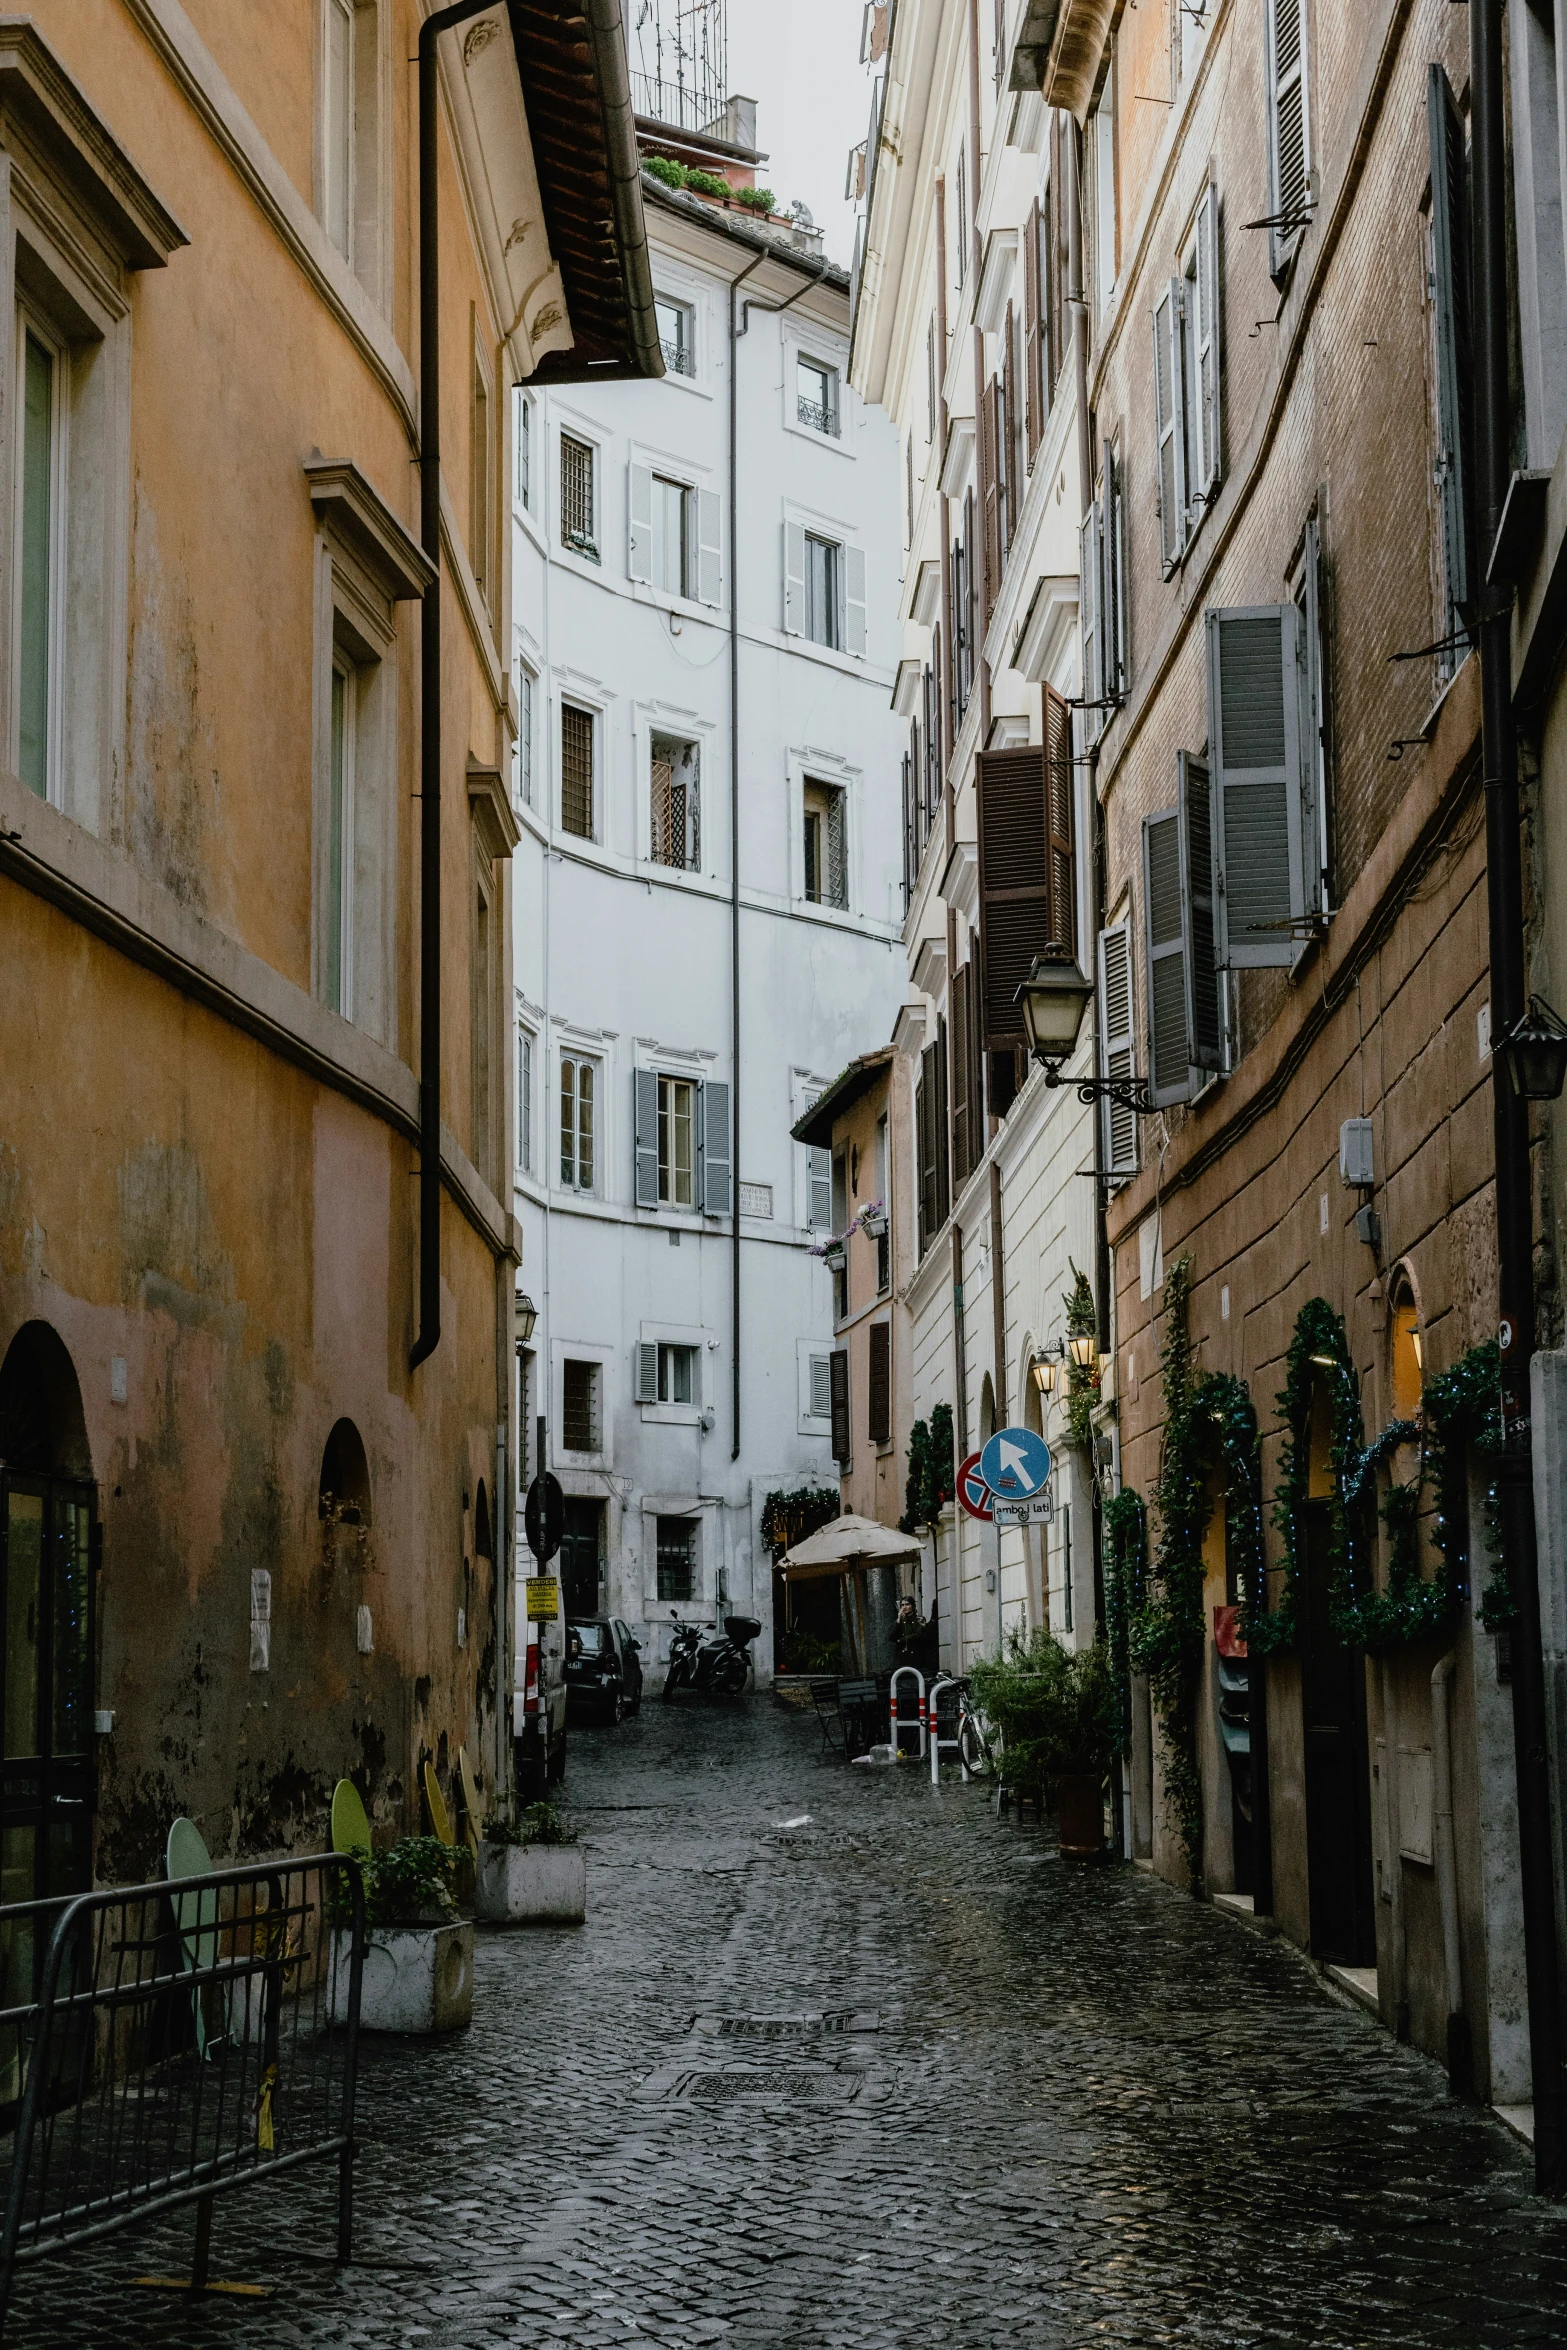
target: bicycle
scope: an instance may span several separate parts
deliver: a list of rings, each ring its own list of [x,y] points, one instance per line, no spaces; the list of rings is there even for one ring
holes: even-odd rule
[[[999,1768],[1002,1750],[1001,1736],[982,1709],[974,1701],[970,1684],[966,1677],[957,1677],[937,1685],[938,1697],[945,1699],[955,1690],[957,1713],[955,1741],[958,1761],[965,1779],[988,1776]],[[941,1744],[950,1750],[955,1740],[942,1734]],[[934,1705],[931,1714],[932,1735],[937,1731]]]

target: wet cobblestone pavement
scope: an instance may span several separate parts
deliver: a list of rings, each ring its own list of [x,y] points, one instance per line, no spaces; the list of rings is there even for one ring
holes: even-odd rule
[[[267,2299],[188,2302],[131,2287],[138,2273],[189,2270],[189,2216],[23,2273],[6,2341],[35,2347],[344,2345],[575,2350],[639,2343],[859,2350],[1132,2344],[1372,2346],[1567,2344],[1567,2216],[1532,2200],[1526,2158],[1494,2120],[1449,2102],[1437,2071],[1323,1992],[1298,1957],[1127,1869],[1064,1867],[1035,1825],[996,1818],[983,1790],[826,1761],[815,1725],[756,1697],[729,1711],[652,1707],[617,1729],[574,1731],[568,1797],[589,1855],[589,1923],[577,1932],[480,1933],[474,2029],[445,2043],[368,2042],[362,2067],[355,2265],[333,2265],[334,2176],[325,2168],[218,2202],[212,2273],[271,2286]]]

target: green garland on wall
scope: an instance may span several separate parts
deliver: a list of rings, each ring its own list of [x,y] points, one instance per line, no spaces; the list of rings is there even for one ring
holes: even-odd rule
[[[1422,1402],[1424,1429],[1423,1471],[1432,1482],[1437,1513],[1433,1537],[1446,1562],[1450,1581],[1462,1593],[1470,1581],[1467,1452],[1471,1444],[1483,1461],[1494,1462],[1502,1447],[1500,1349],[1494,1340],[1470,1348],[1448,1370],[1425,1381]],[[1493,1469],[1482,1505],[1490,1573],[1476,1609],[1485,1630],[1496,1633],[1515,1620],[1516,1603],[1501,1550],[1498,1493]]]
[[[1092,1413],[1099,1397],[1100,1378],[1097,1357],[1092,1364],[1079,1364],[1068,1352],[1066,1406],[1070,1441],[1089,1452],[1093,1441]],[[1069,1259],[1074,1288],[1062,1298],[1067,1339],[1096,1336],[1098,1324],[1092,1288],[1087,1276]]]
[[[913,1534],[920,1526],[934,1526],[954,1494],[956,1469],[952,1410],[948,1404],[936,1404],[928,1421],[914,1421],[910,1431],[904,1515],[900,1521],[900,1531]]]
[[[1125,1486],[1104,1503],[1102,1517],[1106,1638],[1111,1668],[1118,1693],[1121,1729],[1117,1752],[1123,1757],[1129,1754],[1131,1733],[1130,1650],[1132,1627],[1145,1601],[1148,1553],[1146,1510],[1140,1493]]]

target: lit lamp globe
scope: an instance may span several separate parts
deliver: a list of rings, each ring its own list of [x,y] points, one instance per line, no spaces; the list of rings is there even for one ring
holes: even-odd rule
[[[1085,1009],[1094,990],[1070,950],[1052,941],[1037,955],[1015,998],[1021,1008],[1031,1055],[1044,1062],[1058,1064],[1069,1057],[1076,1044]]]
[[[1069,1340],[1069,1349],[1073,1364],[1080,1368],[1089,1369],[1097,1365],[1098,1351],[1096,1334],[1090,1333],[1075,1335]]]

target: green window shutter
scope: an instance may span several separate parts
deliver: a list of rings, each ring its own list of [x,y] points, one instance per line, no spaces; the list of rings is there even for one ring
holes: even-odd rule
[[[1097,943],[1097,1017],[1101,1076],[1125,1081],[1135,1078],[1137,1070],[1132,1003],[1131,947],[1130,924],[1124,921],[1100,931]],[[1129,1106],[1106,1099],[1101,1101],[1103,1163],[1106,1175],[1121,1180],[1138,1172],[1138,1116]]]
[[[658,1080],[656,1072],[638,1069],[634,1078],[635,1203],[637,1207],[656,1209],[659,1203],[658,1182]]]
[[[1188,975],[1185,926],[1183,920],[1179,813],[1173,808],[1143,819],[1144,902],[1150,1089],[1154,1103],[1161,1107],[1190,1099],[1192,1058],[1187,1023]]]
[[[1214,843],[1216,952],[1219,968],[1287,966],[1297,952],[1291,927],[1305,915],[1302,844],[1304,794],[1300,734],[1299,615],[1294,604],[1210,609],[1206,613],[1209,739]]]
[[[1182,750],[1178,755],[1178,812],[1186,991],[1186,1026],[1192,1066],[1214,1072],[1224,1067],[1224,1023],[1214,939],[1211,792],[1207,763]]]
[[[1440,498],[1448,616],[1445,633],[1455,633],[1457,621],[1473,604],[1479,584],[1474,535],[1473,376],[1470,341],[1464,127],[1443,67],[1433,61],[1428,74],[1428,132],[1431,179],[1432,294],[1435,318],[1438,442],[1434,470]]]
[[[1185,547],[1188,488],[1185,479],[1186,423],[1181,328],[1183,301],[1182,281],[1172,276],[1153,309],[1155,414],[1162,573],[1168,579]]]

